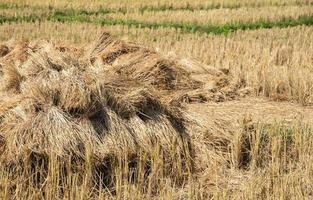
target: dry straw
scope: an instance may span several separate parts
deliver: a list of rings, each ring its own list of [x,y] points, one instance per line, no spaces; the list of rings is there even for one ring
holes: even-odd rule
[[[227,69],[218,70],[193,61],[165,56],[141,46],[120,41],[105,33],[93,44],[81,49],[56,45],[47,41],[21,42],[9,41],[2,46],[0,62],[0,181],[0,197],[9,198],[15,197],[28,199],[57,198],[82,199],[101,198],[138,199],[156,197],[183,199],[206,199],[212,197],[223,197],[223,191],[230,192],[232,197],[242,198],[246,197],[282,195],[285,191],[276,189],[277,194],[270,191],[279,187],[279,182],[270,188],[268,182],[262,183],[263,192],[240,194],[252,184],[260,183],[248,173],[256,173],[258,177],[273,179],[278,176],[287,179],[290,174],[294,173],[293,168],[300,170],[300,174],[310,173],[297,167],[300,163],[308,167],[307,160],[302,153],[312,150],[311,129],[298,123],[292,127],[279,124],[258,124],[252,117],[263,118],[267,122],[281,116],[293,118],[296,113],[312,113],[308,107],[305,112],[303,108],[289,103],[275,103],[253,98],[239,98],[250,93],[242,76],[235,76]],[[192,104],[195,102],[208,102],[205,104]],[[288,180],[294,185],[297,179]],[[253,117],[245,116],[245,111]],[[292,192],[287,196],[296,196]]]
[[[189,135],[186,128],[187,121],[182,112],[180,106],[182,102],[217,100],[222,100],[213,96],[225,96],[237,93],[238,88],[227,71],[221,71],[203,67],[196,63],[185,62],[175,59],[170,59],[146,48],[134,44],[130,44],[117,40],[107,33],[103,33],[99,39],[92,45],[84,49],[69,48],[55,45],[46,41],[24,42],[19,43],[11,41],[1,47],[1,55],[0,136],[1,162],[8,166],[22,166],[26,168],[38,162],[42,163],[51,162],[52,157],[63,162],[69,160],[74,163],[80,163],[91,162],[95,172],[102,174],[106,177],[111,176],[108,167],[118,160],[127,157],[130,162],[137,162],[140,153],[146,155],[152,159],[156,149],[160,156],[159,160],[164,160],[164,170],[168,176],[175,176],[176,181],[193,171],[193,154]],[[202,82],[210,79],[210,87]],[[206,77],[196,75],[206,71]]]

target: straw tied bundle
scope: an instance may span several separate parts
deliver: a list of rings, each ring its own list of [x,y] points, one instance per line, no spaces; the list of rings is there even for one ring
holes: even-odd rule
[[[89,161],[97,172],[110,175],[110,170],[121,158],[135,166],[144,156],[147,174],[149,171],[149,160],[156,156],[163,162],[162,167],[167,174],[176,177],[190,173],[193,169],[194,156],[190,133],[186,127],[189,122],[186,118],[181,108],[181,102],[206,101],[210,100],[217,101],[233,97],[241,86],[230,81],[228,72],[211,69],[203,71],[202,67],[162,56],[156,52],[134,44],[129,44],[115,39],[107,33],[103,33],[97,41],[89,47],[81,49],[59,46],[46,41],[24,42],[10,42],[0,47],[0,159],[3,166],[19,166],[23,169],[38,164],[38,160],[45,165],[55,158],[62,163],[70,162],[75,166]],[[205,72],[204,80],[196,76]]]

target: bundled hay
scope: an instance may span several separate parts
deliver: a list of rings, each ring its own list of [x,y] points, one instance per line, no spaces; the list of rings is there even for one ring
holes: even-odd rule
[[[243,79],[234,79],[230,74],[228,70],[218,70],[193,61],[179,59],[172,56],[162,56],[156,52],[134,44],[128,44],[122,41],[117,40],[113,38],[109,34],[105,33],[100,38],[92,47],[91,49],[87,50],[87,54],[90,59],[91,64],[95,67],[103,68],[109,71],[119,75],[140,81],[142,84],[151,86],[157,90],[165,101],[173,103],[187,102],[222,101],[234,99],[239,96],[244,95],[247,91],[241,91],[245,86]]]
[[[94,44],[94,46],[90,52],[90,60],[93,66],[101,66],[107,68],[107,69],[116,73],[139,81],[147,85],[151,85],[160,90],[172,90],[192,88],[194,89],[200,87],[201,83],[190,78],[188,72],[180,66],[178,64],[175,60],[170,60],[161,56],[157,53],[140,46],[132,44],[128,44],[122,41],[119,41],[113,38],[108,34],[103,34],[100,38],[98,42]]]
[[[175,177],[175,181],[183,180],[193,169],[193,150],[188,133],[186,127],[187,122],[179,106],[183,102],[204,101],[220,101],[235,98],[244,84],[232,79],[227,71],[204,67],[197,63],[187,63],[177,59],[171,59],[138,45],[130,44],[115,39],[105,32],[92,46],[85,49],[79,49],[57,46],[47,41],[26,42],[6,44],[8,49],[0,60],[0,159],[1,163],[7,166],[22,166],[26,167],[41,160],[45,163],[56,157],[62,163],[69,161],[78,164],[91,162],[97,175],[105,179],[111,176],[114,170],[109,168],[121,159],[126,159],[127,165],[134,165],[144,158],[144,173],[156,173],[157,165],[152,164],[153,158],[161,166],[163,175]]]
[[[148,160],[158,153],[165,164],[163,166],[170,176],[177,176],[177,169],[182,175],[192,169],[190,157],[190,143],[185,129],[184,120],[179,108],[171,106],[163,101],[153,84],[149,81],[142,80],[138,77],[134,79],[129,75],[112,70],[105,66],[95,66],[90,63],[91,56],[78,56],[77,50],[62,48],[45,41],[13,45],[8,54],[1,58],[0,119],[0,158],[2,165],[11,166],[32,166],[39,158],[43,162],[50,162],[52,156],[63,162],[69,160],[76,163],[84,163],[91,159],[96,172],[106,177],[111,176],[108,168],[117,160],[123,158],[129,158],[130,162],[137,162],[140,153],[147,155]],[[150,74],[151,67],[145,74]],[[107,59],[103,64],[109,63]],[[94,52],[99,47],[95,47]],[[149,165],[149,161],[145,165]]]

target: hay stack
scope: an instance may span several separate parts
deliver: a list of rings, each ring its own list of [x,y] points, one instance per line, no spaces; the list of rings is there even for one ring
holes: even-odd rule
[[[195,61],[179,58],[174,55],[162,56],[158,53],[144,47],[114,39],[109,34],[104,33],[96,43],[91,48],[87,49],[87,56],[94,67],[109,71],[119,75],[133,79],[138,81],[145,85],[152,86],[160,95],[164,101],[177,105],[177,103],[186,102],[223,101],[234,99],[239,96],[243,95],[248,91],[242,91],[246,86],[242,77],[232,77],[228,69],[223,69],[219,70],[215,68],[204,65]]]
[[[232,94],[236,94],[239,88],[227,73],[219,70],[200,67],[190,63],[184,63],[176,59],[169,59],[155,52],[140,46],[123,42],[115,39],[105,32],[95,43],[86,49],[67,48],[55,45],[47,41],[13,43],[7,44],[7,50],[0,59],[0,161],[7,165],[29,164],[34,156],[48,161],[51,155],[63,160],[71,160],[77,163],[86,161],[87,157],[91,157],[94,165],[101,165],[109,159],[121,157],[136,160],[139,152],[152,157],[157,149],[165,162],[165,168],[177,178],[177,169],[189,172],[192,168],[192,150],[189,136],[185,128],[186,120],[179,106],[181,102],[190,102],[194,99],[200,99],[204,101],[219,99],[214,96],[227,96],[227,90]]]
[[[173,165],[179,157],[182,161],[180,169],[190,168],[186,164],[190,156],[190,147],[188,136],[185,130],[184,120],[179,108],[171,106],[162,100],[155,84],[162,78],[185,73],[171,66],[176,72],[159,71],[159,62],[153,61],[152,65],[146,71],[142,68],[137,71],[120,69],[114,71],[104,59],[103,64],[96,66],[93,61],[96,51],[100,54],[108,49],[104,48],[100,51],[98,46],[106,44],[102,36],[93,49],[94,54],[80,56],[72,49],[61,48],[47,41],[40,41],[13,45],[7,54],[1,58],[0,95],[0,159],[2,163],[11,166],[30,163],[35,156],[48,161],[51,155],[63,160],[71,160],[77,163],[86,161],[87,156],[91,157],[94,165],[101,165],[109,158],[127,157],[135,159],[140,151],[152,156],[157,145],[171,172],[174,168]],[[154,53],[155,59],[163,60]],[[170,84],[174,84],[174,80],[170,80]],[[136,73],[139,76],[133,77]],[[132,71],[133,75],[128,74]]]

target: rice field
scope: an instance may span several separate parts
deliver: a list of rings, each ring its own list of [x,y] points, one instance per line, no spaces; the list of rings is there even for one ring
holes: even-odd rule
[[[0,199],[224,199],[313,199],[313,157],[311,153],[313,149],[312,121],[313,117],[313,32],[313,1],[309,0],[218,0],[156,0],[77,1],[59,0],[1,0],[0,6]]]

